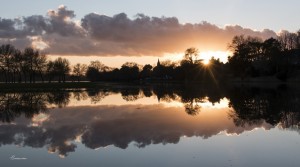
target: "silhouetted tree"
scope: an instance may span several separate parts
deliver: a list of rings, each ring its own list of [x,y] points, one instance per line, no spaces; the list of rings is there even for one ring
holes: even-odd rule
[[[8,44],[6,45],[4,45],[0,46],[0,64],[1,72],[4,73],[6,83],[10,81],[11,80],[11,76],[10,75],[12,70],[13,64],[13,63],[12,59],[16,50],[13,45]]]
[[[102,63],[99,61],[91,61],[90,65],[87,68],[86,72],[86,76],[89,80],[93,82],[96,81],[104,80],[106,79],[102,77],[105,76],[102,74],[107,73],[105,72],[112,70],[107,66],[106,66]]]
[[[164,80],[169,80],[173,79],[177,75],[174,70],[176,68],[176,64],[170,61],[171,60],[167,60],[165,61],[161,61],[163,62],[158,61],[157,66],[153,68],[153,72],[152,74],[154,75],[151,75],[157,79]]]
[[[263,44],[263,49],[264,61],[266,62],[265,65],[266,66],[270,68],[269,74],[273,74],[279,72],[279,68],[282,62],[281,50],[281,45],[279,41],[273,38],[272,38],[265,40]]]
[[[23,64],[24,57],[21,51],[19,50],[15,50],[13,61],[14,62],[13,65],[13,74],[14,82],[16,81],[16,77],[18,77],[18,81],[19,83],[22,82]]]
[[[92,68],[93,68],[100,72],[106,71],[110,68],[104,65],[104,64],[97,60],[98,61],[91,61],[89,66],[87,67]]]
[[[191,64],[195,64],[198,60],[197,59],[199,55],[198,56],[199,52],[198,49],[197,49],[193,47],[192,48],[188,48],[185,52],[184,59],[184,61],[186,61]]]
[[[50,61],[52,60],[48,61],[47,65],[46,66],[46,73],[48,77],[48,82],[50,83],[56,74],[55,68],[54,65],[54,61]]]
[[[150,78],[151,76],[153,67],[149,64],[146,64],[143,68],[140,74],[140,77],[143,78]]]
[[[87,66],[84,64],[77,63],[73,68],[73,72],[74,74],[77,78],[78,82],[79,82],[81,77],[84,76],[87,70]]]
[[[131,62],[128,62],[124,63],[121,67],[121,68],[119,72],[119,78],[120,80],[131,81],[138,80],[139,78],[139,65],[137,63]]]
[[[296,48],[299,49],[300,49],[300,30],[298,30],[296,34],[297,34],[296,41]]]
[[[29,76],[29,81],[30,83],[35,82],[36,70],[36,61],[38,60],[36,60],[39,56],[39,52],[35,50],[34,49],[29,47],[30,48],[25,48],[23,55],[24,53],[24,62],[26,69],[23,69],[28,72]],[[24,75],[26,75],[25,73]]]
[[[60,58],[60,57],[55,60],[54,61],[53,67],[54,71],[54,72],[58,77],[58,81],[60,82],[62,82],[60,81],[65,82],[66,78],[66,75],[69,74],[70,70],[70,64],[68,60],[63,58]]]
[[[34,60],[34,70],[39,74],[41,79],[42,79],[42,82],[44,82],[44,76],[46,72],[47,68],[47,58],[45,54],[39,53],[37,54],[36,54],[33,60]]]
[[[232,70],[235,74],[235,75],[239,76],[243,78],[250,73],[252,69],[251,62],[257,60],[261,57],[261,39],[256,38],[248,36],[247,38],[242,35],[240,36],[235,36],[232,41],[229,47],[233,52],[233,56],[229,58],[229,63]]]
[[[295,49],[297,48],[298,38],[296,33],[292,33],[287,31],[281,31],[279,35],[278,39],[281,45],[281,48],[284,50],[290,50]]]
[[[190,81],[201,80],[199,75],[201,72],[201,60],[198,60],[198,49],[194,48],[190,48],[185,51],[184,59],[180,61],[180,71],[182,71],[184,75],[183,78],[184,81]],[[192,74],[194,75],[191,75]]]
[[[86,74],[86,76],[89,80],[93,82],[98,81],[99,81],[101,76],[100,77],[100,73],[97,69],[90,67],[88,67]]]

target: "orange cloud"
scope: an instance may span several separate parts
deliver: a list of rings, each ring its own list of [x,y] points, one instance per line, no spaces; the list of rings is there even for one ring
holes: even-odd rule
[[[109,16],[92,13],[85,15],[79,23],[75,20],[75,12],[69,9],[65,6],[61,6],[56,10],[49,10],[47,16],[35,15],[18,19],[0,19],[0,43],[12,43],[22,48],[29,44],[35,44],[37,39],[46,46],[45,51],[54,55],[85,55],[108,56],[114,56],[118,55],[125,56],[140,56],[144,55],[153,56],[161,56],[167,53],[182,53],[186,48],[193,47],[197,47],[201,51],[206,51],[210,50],[219,51],[226,51],[228,44],[235,35],[246,35],[257,36],[263,38],[276,37],[276,33],[271,30],[266,29],[262,31],[257,31],[236,25],[228,25],[222,28],[210,23],[204,21],[196,24],[189,23],[183,24],[175,17],[150,17],[143,14],[137,14],[133,20],[124,13],[117,14],[111,17]]]

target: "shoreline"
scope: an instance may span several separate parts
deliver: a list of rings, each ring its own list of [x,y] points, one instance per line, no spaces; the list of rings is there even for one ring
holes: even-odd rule
[[[44,90],[67,89],[93,88],[100,88],[114,86],[123,86],[154,85],[158,84],[183,85],[190,85],[197,86],[195,85],[208,86],[215,86],[220,87],[242,86],[266,87],[274,87],[282,85],[285,85],[294,87],[298,87],[300,82],[300,78],[296,77],[297,78],[290,78],[286,81],[282,81],[274,77],[264,77],[250,78],[243,78],[245,79],[237,78],[228,78],[221,81],[216,82],[194,81],[189,81],[167,80],[147,80],[149,81],[141,80],[133,81],[129,82],[115,81],[105,81],[93,82],[85,81],[75,82],[69,81],[58,83],[60,82],[50,82],[52,83],[47,82],[25,83],[10,83],[0,82],[0,91],[11,90],[35,90],[40,89]]]

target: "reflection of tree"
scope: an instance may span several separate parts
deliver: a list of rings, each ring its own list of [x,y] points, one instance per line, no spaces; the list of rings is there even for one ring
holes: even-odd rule
[[[178,96],[180,96],[182,91],[183,91],[181,86],[176,85],[171,85],[165,84],[163,85],[155,85],[153,88],[153,92],[157,97],[158,101],[162,101],[171,102],[173,100],[179,100]]]
[[[300,127],[300,116],[299,112],[289,112],[287,113],[283,113],[282,116],[281,121],[280,123],[283,128],[292,128],[299,129]]]
[[[237,126],[243,126],[246,124],[257,124],[262,121],[263,116],[267,111],[269,108],[269,104],[265,99],[260,96],[254,96],[253,93],[256,90],[241,92],[234,95],[238,95],[238,97],[231,98],[230,101],[231,101],[229,105],[230,107],[234,108],[233,112],[229,116],[232,117],[234,121]],[[235,92],[239,92],[238,90],[233,91]]]
[[[99,103],[99,102],[107,96],[111,94],[109,91],[97,90],[88,90],[87,93],[90,98],[92,103],[95,104]]]
[[[48,98],[48,102],[51,104],[55,104],[56,105],[60,108],[64,107],[68,105],[70,101],[70,96],[71,96],[70,92],[64,91],[55,91],[47,93]]]
[[[34,114],[38,114],[39,113],[47,110],[47,98],[44,93],[39,93],[37,94],[33,92],[29,92],[31,93],[26,93],[21,95],[20,102],[21,102],[21,106],[19,106],[19,110],[20,108],[22,112],[26,114],[24,115],[29,118],[33,117]]]
[[[9,122],[13,121],[15,117],[20,115],[20,110],[16,110],[17,107],[15,106],[17,105],[16,102],[18,102],[17,97],[16,99],[15,95],[7,94],[2,95],[1,93],[0,108],[0,113],[1,121],[4,122]]]
[[[194,98],[193,97],[189,98],[181,99],[181,102],[184,103],[185,110],[187,114],[194,116],[198,114],[199,114],[199,113],[201,109],[201,105],[200,107],[199,103],[202,103],[204,98],[205,97]]]
[[[162,96],[160,99],[160,101],[162,101],[170,103],[173,101],[178,101],[181,99],[175,94],[169,94]]]
[[[141,97],[147,96],[151,93],[162,101],[169,102],[178,101],[184,105],[186,113],[192,115],[196,115],[203,110],[199,104],[207,101],[215,103],[225,96],[230,100],[231,111],[229,115],[237,126],[245,126],[245,128],[236,127],[226,123],[210,129],[206,129],[206,126],[199,126],[194,122],[199,122],[198,119],[180,119],[182,115],[176,115],[173,111],[173,107],[169,108],[158,105],[143,106],[143,110],[148,112],[123,112],[134,110],[141,105],[134,105],[114,106],[108,105],[95,107],[94,113],[92,107],[84,106],[85,111],[81,107],[75,108],[67,108],[62,112],[55,112],[48,115],[49,119],[39,126],[29,126],[22,124],[18,124],[18,119],[15,124],[3,124],[0,128],[0,145],[11,144],[15,144],[23,146],[28,146],[36,148],[47,147],[49,152],[56,152],[62,156],[66,156],[71,152],[75,151],[77,144],[72,142],[79,136],[81,136],[81,141],[86,147],[94,149],[111,145],[124,149],[131,143],[135,143],[139,147],[144,147],[151,144],[165,143],[177,143],[183,135],[188,136],[202,136],[204,139],[217,134],[221,131],[227,130],[231,133],[241,133],[240,130],[249,130],[247,125],[254,125],[250,128],[260,127],[265,122],[285,128],[299,130],[300,122],[300,103],[299,105],[300,94],[298,90],[285,88],[275,89],[241,88],[235,88],[221,91],[213,88],[201,85],[196,87],[191,86],[187,87],[180,85],[166,85],[149,86],[123,87],[104,88],[93,90],[75,90],[74,92],[67,90],[58,90],[54,92],[28,92],[0,93],[0,119],[4,122],[12,122],[18,116],[25,115],[29,118],[42,111],[47,111],[47,107],[55,105],[62,107],[68,104],[72,96],[77,100],[85,99],[88,96],[96,103],[111,94],[121,94],[126,99],[137,99]],[[150,112],[150,111],[162,110],[164,112]],[[167,120],[173,115],[175,119]],[[79,113],[74,114],[74,110]],[[202,125],[207,125],[201,121]],[[183,126],[173,126],[179,124]]]
[[[84,100],[88,99],[88,95],[86,91],[81,91],[80,90],[72,92],[73,94],[74,99],[78,101]]]
[[[185,110],[187,114],[194,116],[198,114],[200,112],[201,108],[201,106],[196,103],[195,104],[192,100],[191,102],[184,105],[185,106]]]
[[[153,93],[151,88],[147,87],[143,87],[142,90],[145,97],[149,97],[153,96]]]
[[[243,126],[246,124],[256,124],[261,123],[263,120],[272,125],[282,124],[283,126],[287,128],[295,125],[299,125],[300,119],[300,115],[299,111],[300,107],[299,100],[300,97],[298,91],[295,91],[287,89],[269,89],[247,88],[236,88],[236,89],[229,91],[230,107],[234,108],[233,109],[230,114],[230,116],[234,121],[237,126]]]
[[[40,112],[44,112],[48,110],[48,105],[51,104],[57,105],[59,107],[64,107],[69,103],[70,93],[66,91],[43,92],[34,92],[28,91],[30,92],[23,92],[5,93],[1,93],[0,96],[0,119],[4,122],[10,122],[14,121],[15,118],[20,116],[23,114],[28,118],[32,118],[35,114],[39,114]]]
[[[121,90],[122,98],[127,101],[135,101],[139,99],[144,97],[144,94],[142,94],[139,88],[129,88],[131,89],[127,89]]]
[[[33,115],[43,111],[47,111],[46,102],[46,96],[42,93],[35,93],[29,92],[27,93],[4,93],[0,94],[0,119],[4,122],[9,122],[14,121],[15,117],[19,117],[23,112],[27,118],[31,118]]]

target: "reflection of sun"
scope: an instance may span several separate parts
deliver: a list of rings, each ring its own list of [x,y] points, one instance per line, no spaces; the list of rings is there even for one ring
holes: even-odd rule
[[[221,99],[219,102],[214,103],[210,102],[208,97],[206,97],[206,99],[205,97],[201,103],[197,103],[203,108],[216,108],[214,109],[228,108],[229,102],[230,101],[226,98]],[[205,111],[204,109],[203,111]]]

